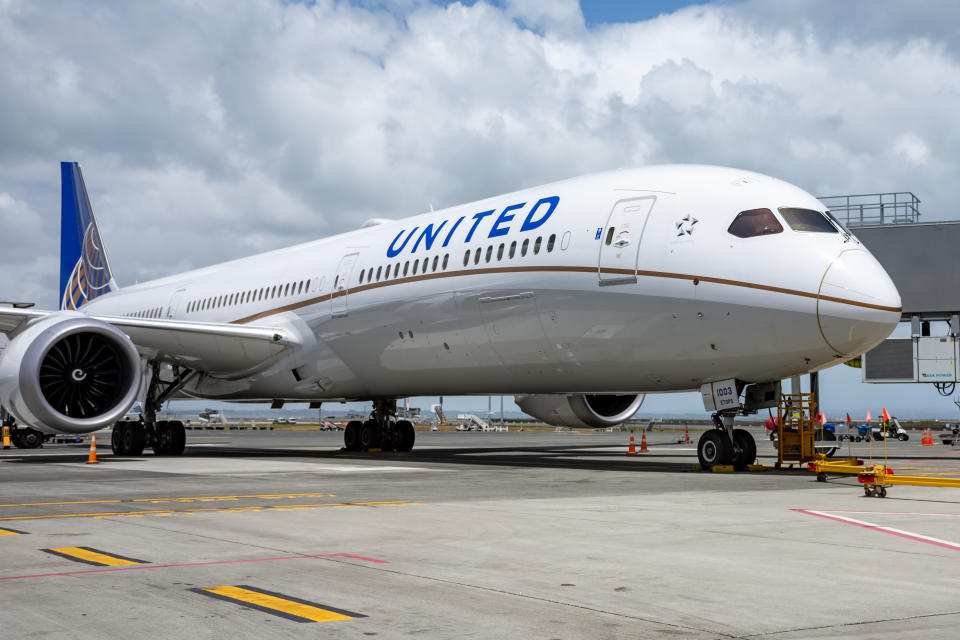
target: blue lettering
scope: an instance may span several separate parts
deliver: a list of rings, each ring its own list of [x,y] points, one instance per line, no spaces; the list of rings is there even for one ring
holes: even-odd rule
[[[522,208],[527,203],[521,203],[514,205],[510,205],[503,210],[493,225],[488,236],[490,238],[507,235],[509,231],[509,228],[501,228],[500,225],[511,221],[516,216],[512,215],[508,215],[508,212],[514,210]]]
[[[440,223],[435,232],[433,232],[433,223],[429,224],[421,233],[412,249],[412,253],[416,253],[422,240],[425,240],[424,244],[427,251],[429,251],[443,227],[447,221],[445,220]]]
[[[470,242],[475,231],[481,220],[486,217],[494,213],[494,210],[490,210],[478,213],[473,216],[475,221],[469,232],[466,237],[465,242],[466,243]]]
[[[533,207],[530,212],[526,217],[520,229],[521,232],[535,229],[543,225],[552,214],[556,208],[559,202],[559,196],[553,196],[540,199]],[[546,213],[538,220],[533,220],[534,215],[541,206],[548,203],[550,206]]]
[[[448,233],[447,237],[443,243],[442,247],[447,247],[451,239],[453,234],[459,225],[465,218],[461,216],[452,227]]]
[[[405,247],[412,236],[418,229],[420,227],[414,227],[407,236],[400,247],[395,249],[395,245],[405,230],[401,230],[390,244],[387,253],[387,258],[392,258],[398,255]]]

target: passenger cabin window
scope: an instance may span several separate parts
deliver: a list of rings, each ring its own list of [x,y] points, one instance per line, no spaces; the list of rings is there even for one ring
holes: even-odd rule
[[[793,231],[813,232],[838,233],[838,229],[831,223],[827,216],[821,212],[813,210],[800,208],[780,207],[778,210]]]
[[[728,232],[740,238],[744,238],[781,233],[784,228],[769,209],[762,208],[743,211],[739,213],[728,228]]]
[[[552,252],[554,248],[556,240],[556,234],[551,234],[548,239],[546,248],[547,252]]]

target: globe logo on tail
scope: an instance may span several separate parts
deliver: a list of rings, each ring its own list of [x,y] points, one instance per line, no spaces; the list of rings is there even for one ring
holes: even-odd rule
[[[110,285],[111,275],[105,259],[100,236],[94,223],[90,221],[84,232],[80,257],[75,264],[64,292],[61,308],[68,310],[77,310],[86,303],[110,291]]]

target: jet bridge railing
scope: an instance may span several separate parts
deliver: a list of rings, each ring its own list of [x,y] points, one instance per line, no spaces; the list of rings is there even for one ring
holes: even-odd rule
[[[817,198],[826,205],[836,218],[849,227],[855,227],[894,224],[909,224],[919,222],[919,198],[911,192],[888,192],[882,193],[831,196]]]

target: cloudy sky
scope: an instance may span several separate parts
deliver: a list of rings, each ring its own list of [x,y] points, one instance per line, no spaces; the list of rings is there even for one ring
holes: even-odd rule
[[[775,175],[819,195],[909,190],[921,197],[924,220],[951,218],[960,199],[960,3],[899,1],[592,2],[569,0],[503,0],[496,2],[431,2],[427,0],[281,1],[38,2],[0,0],[0,299],[27,299],[49,308],[57,302],[60,160],[80,161],[116,276],[123,285],[347,230],[372,216],[401,217],[539,183],[616,167],[675,162],[727,164]],[[858,410],[879,403],[892,389],[854,385],[857,372],[828,372],[825,400]],[[929,389],[897,389],[908,406],[950,416],[956,409]],[[648,409],[700,411],[698,398],[687,395],[650,399]]]

